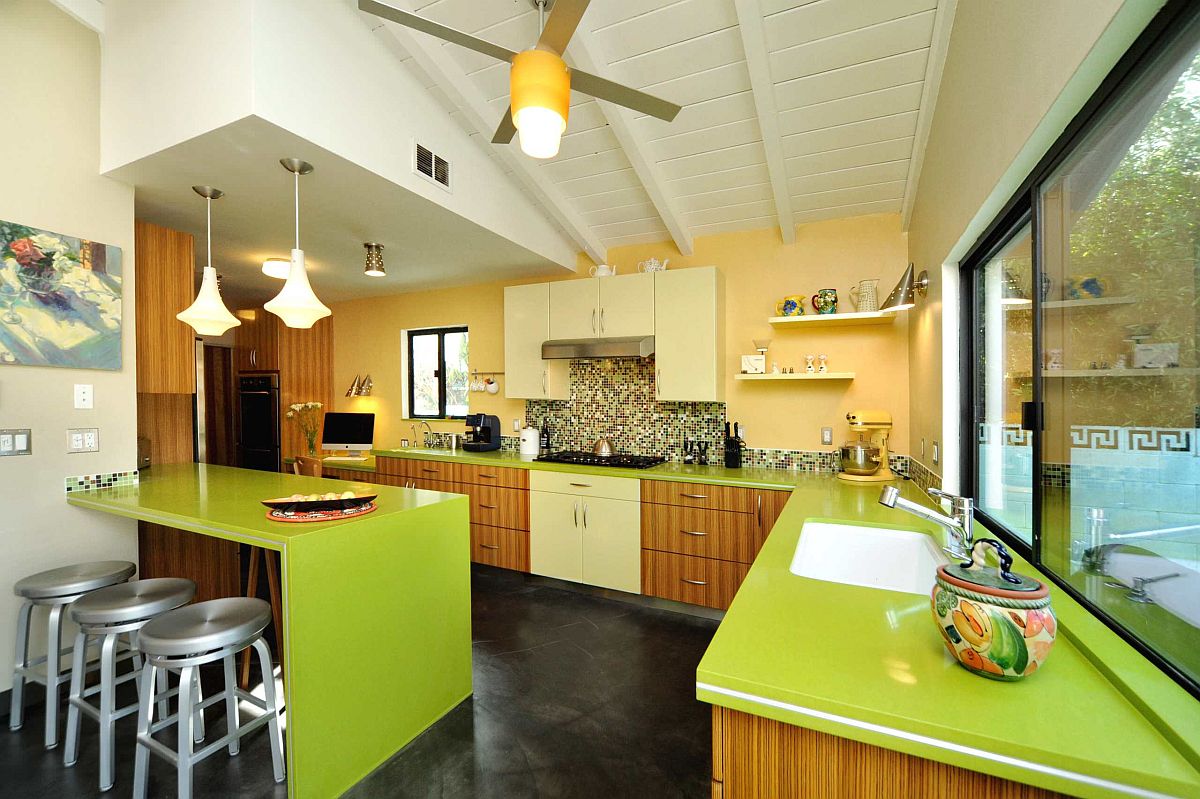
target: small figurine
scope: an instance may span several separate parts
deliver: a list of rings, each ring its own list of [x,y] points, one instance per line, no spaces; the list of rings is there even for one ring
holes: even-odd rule
[[[820,354],[818,357],[819,361],[818,372],[821,373],[828,373],[827,356],[824,354]]]
[[[1119,369],[1126,369],[1128,366],[1128,359],[1126,355],[1120,355],[1117,360],[1114,368]]]
[[[781,373],[780,367],[778,362],[772,362],[772,373],[777,375]]]
[[[808,373],[815,373],[816,370],[814,364],[815,356],[812,354],[805,355],[806,364],[805,371]]]
[[[1056,348],[1047,350],[1048,356],[1046,366],[1047,370],[1061,370],[1063,367],[1063,350]]]

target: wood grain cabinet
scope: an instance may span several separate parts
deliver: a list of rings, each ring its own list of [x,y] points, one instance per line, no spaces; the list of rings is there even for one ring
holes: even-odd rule
[[[159,394],[191,394],[195,392],[195,334],[191,327],[177,319],[175,315],[189,306],[194,299],[195,285],[194,241],[190,234],[140,221],[135,221],[135,293],[137,392]]]
[[[542,344],[550,338],[550,284],[543,283],[508,287],[504,288],[504,341],[505,363],[504,387],[507,398],[532,399],[565,399],[569,397],[568,362],[564,360],[544,361],[541,356]]]
[[[279,370],[278,328],[283,325],[277,317],[261,309],[238,310],[235,314],[242,323],[234,329],[236,363],[238,372],[271,371]]]
[[[676,482],[642,480],[641,528],[643,594],[721,609],[727,608],[790,495],[787,490],[767,490]]]

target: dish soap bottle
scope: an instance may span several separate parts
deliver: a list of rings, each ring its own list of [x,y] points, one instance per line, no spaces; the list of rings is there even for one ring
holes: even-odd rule
[[[541,426],[540,439],[540,448],[543,453],[549,453],[551,448],[550,429],[544,419]]]

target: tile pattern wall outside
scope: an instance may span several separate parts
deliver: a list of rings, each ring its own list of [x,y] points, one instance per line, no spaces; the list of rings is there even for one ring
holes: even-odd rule
[[[135,485],[139,484],[139,472],[135,470],[78,476],[71,476],[64,478],[64,487],[66,493],[114,487],[119,486]]]

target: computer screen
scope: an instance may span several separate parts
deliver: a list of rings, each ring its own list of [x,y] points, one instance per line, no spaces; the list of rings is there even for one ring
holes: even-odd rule
[[[322,437],[322,448],[327,449],[356,450],[370,450],[373,445],[374,413],[355,413],[331,412],[325,414]]]

